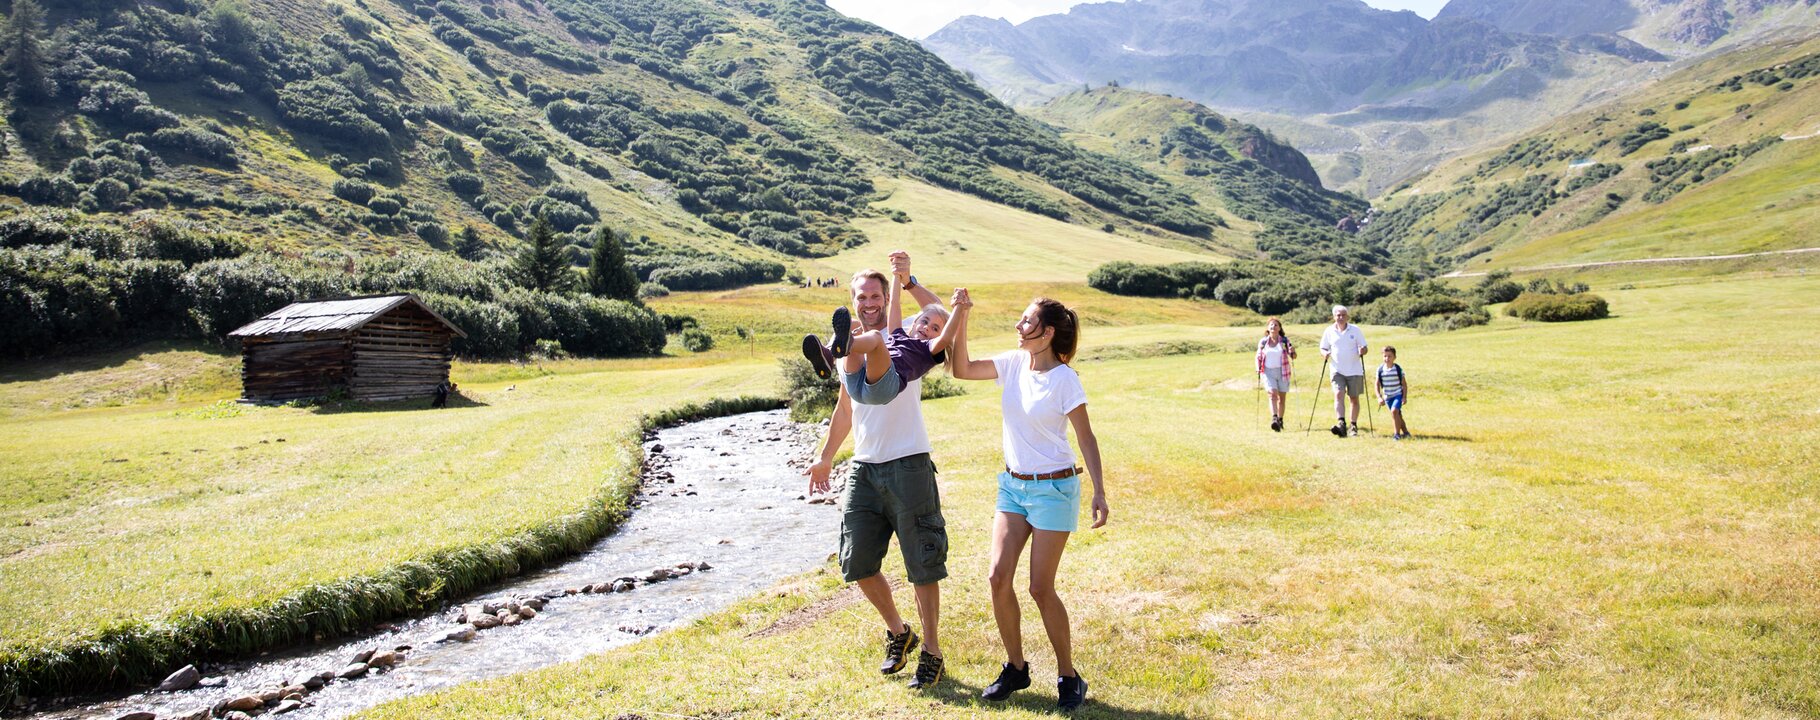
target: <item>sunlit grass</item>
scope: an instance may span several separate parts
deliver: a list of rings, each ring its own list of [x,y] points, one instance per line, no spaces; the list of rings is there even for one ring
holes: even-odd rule
[[[1820,465],[1820,409],[1807,385],[1820,374],[1820,343],[1803,331],[1820,279],[1785,278],[1606,292],[1614,319],[1548,326],[1500,318],[1491,326],[1430,337],[1399,329],[1369,328],[1373,344],[1398,344],[1415,392],[1407,413],[1417,441],[1303,435],[1315,368],[1305,358],[1290,408],[1292,432],[1273,434],[1256,421],[1248,352],[1083,362],[1080,366],[1108,467],[1114,524],[1072,539],[1061,582],[1076,623],[1077,661],[1094,689],[1086,717],[1808,717],[1820,712],[1820,559],[1812,469]],[[747,636],[840,587],[827,568],[683,630],[587,660],[386,705],[367,714],[376,718],[570,716],[856,717],[1045,716],[1054,695],[1044,682],[1004,710],[972,700],[1002,660],[983,587],[998,443],[996,394],[986,388],[926,405],[953,545],[942,632],[950,676],[936,693],[916,694],[873,670],[880,624],[863,602],[829,614],[800,631],[760,639]],[[1054,669],[1033,608],[1026,606],[1025,632],[1039,679]],[[1248,330],[1213,328],[1210,343],[1242,340]],[[1007,346],[1003,338],[978,342],[981,354]],[[805,542],[834,543],[834,528]]]

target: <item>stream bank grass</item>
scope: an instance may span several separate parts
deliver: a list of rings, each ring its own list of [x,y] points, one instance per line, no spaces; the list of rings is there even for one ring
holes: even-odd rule
[[[1392,443],[1385,414],[1376,412],[1379,435],[1343,440],[1319,432],[1331,419],[1330,401],[1315,413],[1316,434],[1303,434],[1319,359],[1302,358],[1289,411],[1291,432],[1271,433],[1257,417],[1249,352],[1186,355],[1107,352],[1080,367],[1108,468],[1113,524],[1072,537],[1059,587],[1073,614],[1077,662],[1093,691],[1081,717],[1551,717],[1802,718],[1820,715],[1820,517],[1813,469],[1820,466],[1820,405],[1811,386],[1820,373],[1820,340],[1810,331],[1820,278],[1771,278],[1599,292],[1612,301],[1612,319],[1543,325],[1498,316],[1490,326],[1424,337],[1406,329],[1367,327],[1372,345],[1397,344],[1414,392],[1406,413],[1418,440]],[[984,587],[993,470],[1000,464],[997,393],[979,383],[967,395],[926,403],[952,543],[942,633],[949,675],[935,692],[917,693],[875,671],[882,627],[866,604],[815,603],[842,591],[830,566],[691,625],[593,658],[383,705],[365,718],[646,717],[1048,717],[1053,701],[1053,661],[1033,606],[1025,600],[1024,633],[1038,683],[1005,706],[975,700],[1002,660]],[[1201,340],[1221,347],[1255,337],[1254,328],[1204,328]],[[982,356],[1010,345],[1002,333],[975,342]],[[1123,340],[1139,347],[1177,334],[1145,338],[1133,327]],[[797,630],[754,637],[785,618]],[[834,546],[836,527],[804,541]]]
[[[91,393],[61,376],[37,380],[29,369],[0,384],[0,459],[0,613],[15,620],[0,628],[0,699],[147,682],[197,659],[234,656],[357,630],[381,619],[415,612],[583,549],[619,523],[640,464],[639,435],[644,429],[699,417],[779,407],[766,365],[721,363],[711,367],[654,359],[577,363],[595,370],[576,374],[560,362],[531,377],[490,383],[467,381],[468,375],[510,377],[524,366],[457,366],[464,394],[443,411],[424,410],[426,402],[310,407],[253,407],[231,403],[236,386],[221,383],[186,400],[155,395],[109,407],[88,408]],[[148,354],[108,356],[79,369],[106,398],[133,384],[116,378],[167,365],[196,366],[195,377],[233,376],[233,358],[194,351],[162,350]]]

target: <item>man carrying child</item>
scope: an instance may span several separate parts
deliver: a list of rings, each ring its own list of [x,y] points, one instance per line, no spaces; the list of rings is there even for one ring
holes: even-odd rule
[[[819,458],[808,470],[811,494],[828,492],[832,460],[851,430],[855,436],[855,449],[843,494],[839,558],[844,580],[856,583],[883,620],[888,635],[881,672],[891,675],[902,670],[920,639],[899,614],[890,585],[879,571],[891,538],[896,535],[915,598],[924,636],[911,688],[930,688],[940,680],[944,665],[939,640],[940,581],[946,577],[947,537],[930,446],[921,412],[920,376],[929,368],[901,367],[891,357],[886,340],[925,343],[929,340],[912,339],[892,322],[897,314],[887,312],[887,296],[908,292],[921,308],[940,307],[935,295],[915,281],[907,254],[898,251],[890,256],[895,282],[875,270],[856,272],[851,283],[852,312],[838,311],[880,344],[848,358],[853,377],[842,384]],[[834,363],[817,340],[805,341],[805,353],[814,350],[811,362]],[[871,402],[854,402],[855,381]],[[837,322],[835,336],[839,341],[843,323]]]

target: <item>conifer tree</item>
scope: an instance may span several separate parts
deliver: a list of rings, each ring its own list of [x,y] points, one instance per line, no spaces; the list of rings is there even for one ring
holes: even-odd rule
[[[603,225],[595,230],[591,260],[588,271],[588,291],[595,296],[630,301],[634,301],[637,295],[638,283],[636,276],[626,263],[625,253],[617,234]]]
[[[461,258],[471,261],[475,261],[480,259],[486,248],[477,230],[471,225],[464,225],[458,235],[455,250]]]
[[[559,292],[570,289],[573,279],[563,248],[557,242],[554,229],[545,217],[540,214],[529,230],[527,244],[514,261],[513,269],[519,283],[525,287],[541,291]]]
[[[0,39],[0,69],[8,83],[8,90],[15,109],[27,102],[44,99],[50,95],[51,85],[48,77],[46,51],[44,47],[44,12],[36,0],[15,0],[10,18]]]

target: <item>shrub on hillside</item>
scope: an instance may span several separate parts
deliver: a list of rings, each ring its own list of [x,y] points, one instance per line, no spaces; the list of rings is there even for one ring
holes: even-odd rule
[[[1498,270],[1488,273],[1475,287],[1473,292],[1482,304],[1491,304],[1504,303],[1513,300],[1524,291],[1524,287],[1520,284],[1511,280],[1509,271]]]
[[[451,190],[461,196],[468,197],[477,195],[484,191],[484,182],[479,176],[473,173],[464,171],[459,171],[448,175],[447,183]]]
[[[658,268],[650,271],[646,281],[674,290],[707,290],[722,289],[764,282],[773,282],[782,277],[784,268],[781,264],[769,261],[737,261],[730,259],[709,259],[676,266]]]
[[[1460,298],[1437,292],[1401,292],[1352,308],[1352,317],[1355,322],[1374,324],[1416,326],[1422,318],[1454,314],[1468,310],[1468,303]]]
[[[233,168],[238,162],[233,142],[222,135],[195,127],[183,126],[158,129],[147,138],[148,144],[165,149],[186,153]]]
[[[1424,334],[1428,334],[1451,331],[1473,326],[1489,324],[1491,318],[1490,314],[1480,306],[1468,310],[1447,315],[1437,315],[1423,318],[1417,325],[1418,331]]]
[[[336,181],[331,188],[334,195],[339,198],[363,206],[373,199],[376,193],[374,187],[360,180],[344,178]]]
[[[714,339],[708,332],[698,327],[685,328],[681,333],[681,341],[683,346],[691,352],[704,352],[714,347]]]
[[[1602,297],[1588,293],[1566,295],[1550,293],[1524,292],[1506,307],[1506,314],[1527,320],[1549,322],[1575,321],[1605,318],[1609,313],[1608,304]]]

